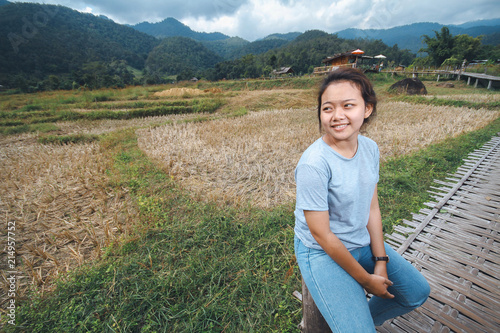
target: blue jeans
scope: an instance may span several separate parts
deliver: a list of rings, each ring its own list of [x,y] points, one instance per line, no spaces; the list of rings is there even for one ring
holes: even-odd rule
[[[302,276],[314,301],[333,332],[346,333],[375,332],[375,326],[381,325],[387,320],[407,313],[423,304],[429,295],[430,291],[430,286],[420,272],[389,246],[385,244],[386,253],[391,258],[387,266],[388,277],[394,284],[387,290],[396,297],[392,299],[385,299],[373,296],[368,302],[363,287],[322,250],[308,248],[295,236],[295,253]],[[361,248],[350,251],[353,256],[365,269],[369,273],[373,273],[374,263],[370,246]]]

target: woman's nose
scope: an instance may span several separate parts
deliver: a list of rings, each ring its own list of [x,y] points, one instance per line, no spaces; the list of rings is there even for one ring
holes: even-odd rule
[[[333,119],[343,119],[345,118],[345,114],[343,108],[338,107],[336,108],[335,108],[332,115]]]

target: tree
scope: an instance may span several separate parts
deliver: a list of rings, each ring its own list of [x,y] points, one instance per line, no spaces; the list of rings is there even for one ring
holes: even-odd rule
[[[274,68],[276,67],[277,59],[276,55],[275,54],[271,54],[273,55],[269,58],[269,65],[272,67],[270,68]]]
[[[441,32],[435,32],[436,37],[432,38],[427,35],[422,35],[423,41],[427,44],[427,48],[420,49],[420,52],[427,52],[433,64],[437,66],[442,66],[446,60],[448,66],[449,64],[456,62],[461,62],[465,59],[471,60],[477,57],[481,49],[481,36],[476,38],[466,35],[460,35],[452,36],[447,27],[442,27]]]
[[[479,53],[481,46],[481,41],[482,37],[480,36],[475,38],[464,34],[460,35],[454,36],[454,45],[452,51],[453,56],[459,60],[468,59],[469,61],[475,59]]]
[[[452,56],[452,52],[454,43],[453,37],[447,27],[442,27],[441,33],[434,31],[436,37],[432,38],[427,35],[422,36],[424,42],[427,46],[427,48],[422,48],[419,52],[427,52],[436,66],[440,66],[444,61]]]

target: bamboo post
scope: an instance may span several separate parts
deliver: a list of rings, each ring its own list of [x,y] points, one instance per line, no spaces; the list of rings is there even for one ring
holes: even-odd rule
[[[300,325],[301,332],[306,333],[332,333],[327,323],[318,309],[312,298],[306,285],[302,278],[302,307],[303,317],[302,321]]]

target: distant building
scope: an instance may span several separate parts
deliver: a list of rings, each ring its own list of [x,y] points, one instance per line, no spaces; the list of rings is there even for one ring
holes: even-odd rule
[[[341,67],[349,67],[356,68],[365,59],[373,59],[373,56],[367,56],[363,55],[364,52],[360,50],[352,50],[350,51],[336,54],[330,57],[328,57],[322,60],[323,66],[314,68],[314,74],[321,74],[329,72],[337,69]],[[363,53],[357,53],[356,51],[359,51]]]
[[[280,67],[282,68],[273,70],[272,75],[273,76],[286,76],[284,75],[290,76],[294,74],[294,72],[292,68],[290,67]]]
[[[488,60],[487,59],[485,60],[473,60],[467,65],[471,66],[478,65],[482,65],[487,64]]]

